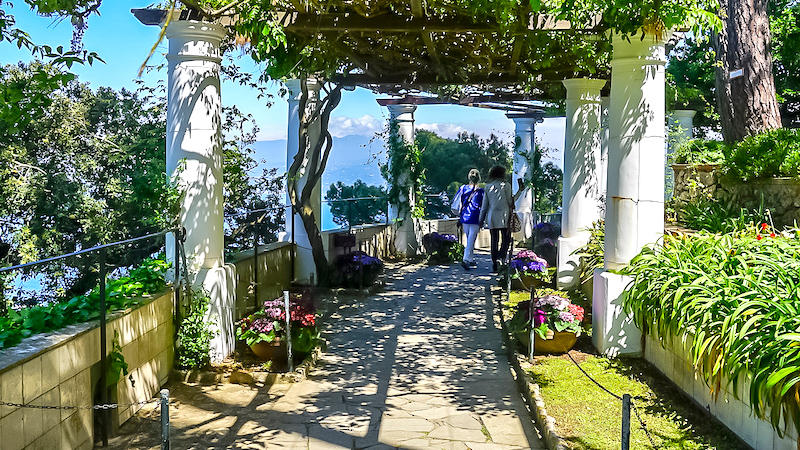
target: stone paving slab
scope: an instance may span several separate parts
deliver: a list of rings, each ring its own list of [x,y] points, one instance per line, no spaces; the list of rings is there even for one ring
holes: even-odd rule
[[[169,387],[174,402],[171,408],[172,448],[237,448],[326,450],[331,449],[424,449],[491,450],[544,449],[529,413],[517,389],[486,292],[491,279],[485,269],[466,272],[459,266],[391,266],[384,291],[371,296],[330,302],[321,323],[329,347],[317,366],[309,372],[307,379],[294,384],[201,386],[177,383]],[[123,435],[110,441],[109,449],[160,449],[158,415],[149,404],[123,427]],[[480,265],[488,268],[488,257],[483,256]]]

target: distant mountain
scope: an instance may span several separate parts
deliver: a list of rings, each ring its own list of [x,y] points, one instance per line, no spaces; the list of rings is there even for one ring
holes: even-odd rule
[[[341,181],[346,184],[353,184],[356,180],[360,179],[369,185],[384,185],[385,181],[380,174],[378,162],[385,160],[384,141],[376,139],[371,142],[370,136],[351,135],[335,139],[322,181],[322,194],[323,198],[331,184]],[[261,163],[259,168],[277,168],[280,174],[287,170],[286,162],[286,140],[274,140],[272,141],[259,141],[254,144],[254,158]],[[338,225],[334,224],[328,207],[323,207],[322,230],[338,228]]]
[[[353,184],[358,178],[370,185],[381,185],[385,183],[380,174],[378,162],[385,160],[385,149],[383,140],[376,139],[371,142],[371,137],[356,135],[351,135],[340,138],[334,138],[334,142],[325,172],[323,176],[323,196],[330,184],[340,181],[346,184]],[[254,158],[258,161],[264,160],[263,167],[271,168],[276,167],[282,174],[286,169],[286,140],[275,140],[271,141],[259,141],[254,144]]]

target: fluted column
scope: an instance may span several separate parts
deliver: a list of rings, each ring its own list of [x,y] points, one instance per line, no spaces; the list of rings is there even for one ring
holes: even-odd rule
[[[201,285],[210,295],[210,316],[218,332],[212,342],[212,360],[220,360],[233,351],[235,342],[233,331],[234,292],[229,284],[233,283],[224,266],[223,198],[220,74],[221,56],[219,46],[227,31],[222,26],[205,22],[176,20],[170,23],[165,33],[169,43],[167,82],[168,90],[166,152],[167,172],[177,178],[178,185],[184,192],[180,214],[180,224],[186,228],[185,249],[190,272],[195,273],[195,284]],[[174,255],[174,243],[170,242],[167,249],[167,255]]]
[[[412,215],[411,207],[416,203],[415,194],[412,188],[400,193],[399,204],[389,204],[389,219],[395,221],[395,248],[398,253],[407,256],[415,255],[419,249],[419,238],[416,225]],[[414,114],[417,106],[412,104],[394,104],[387,106],[390,113],[390,120],[395,126],[390,127],[390,132],[394,133],[406,143],[413,144],[415,139]],[[398,181],[401,185],[407,184],[412,174],[403,174]],[[400,204],[406,204],[410,207],[400,207]]]
[[[601,217],[601,203],[600,170],[602,166],[601,153],[601,104],[600,91],[607,81],[582,78],[562,81],[567,90],[566,107],[566,120],[561,234],[558,247],[558,288],[574,288],[579,282],[579,272],[580,258],[572,253],[577,249],[589,242],[588,228]]]
[[[663,236],[664,226],[665,103],[665,57],[664,40],[652,37],[624,39],[615,33],[612,38],[613,47],[609,123],[610,131],[607,184],[604,271],[596,271],[593,301],[593,338],[595,346],[602,352],[610,355],[641,352],[641,334],[622,309],[620,297],[630,278],[607,271],[623,267],[646,245],[655,243]]]

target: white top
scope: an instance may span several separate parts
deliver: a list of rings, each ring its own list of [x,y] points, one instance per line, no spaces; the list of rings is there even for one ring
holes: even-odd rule
[[[484,190],[484,196],[480,213],[480,223],[485,224],[489,229],[508,228],[508,223],[509,215],[514,206],[512,192],[510,183],[499,180],[494,180],[485,185]]]

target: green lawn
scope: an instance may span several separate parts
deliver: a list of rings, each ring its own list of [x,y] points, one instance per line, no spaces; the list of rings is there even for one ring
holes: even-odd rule
[[[657,448],[682,449],[712,449],[729,450],[749,448],[718,422],[707,415],[684,397],[645,360],[628,358],[612,360],[580,352],[572,352],[584,370],[610,391],[620,396],[624,393],[630,394]],[[602,390],[583,375],[570,359],[566,355],[537,358],[536,363],[525,368],[539,386],[549,415],[556,419],[559,434],[575,449],[619,449],[621,430],[621,402]],[[650,449],[654,448],[632,411],[631,416],[631,449]]]

